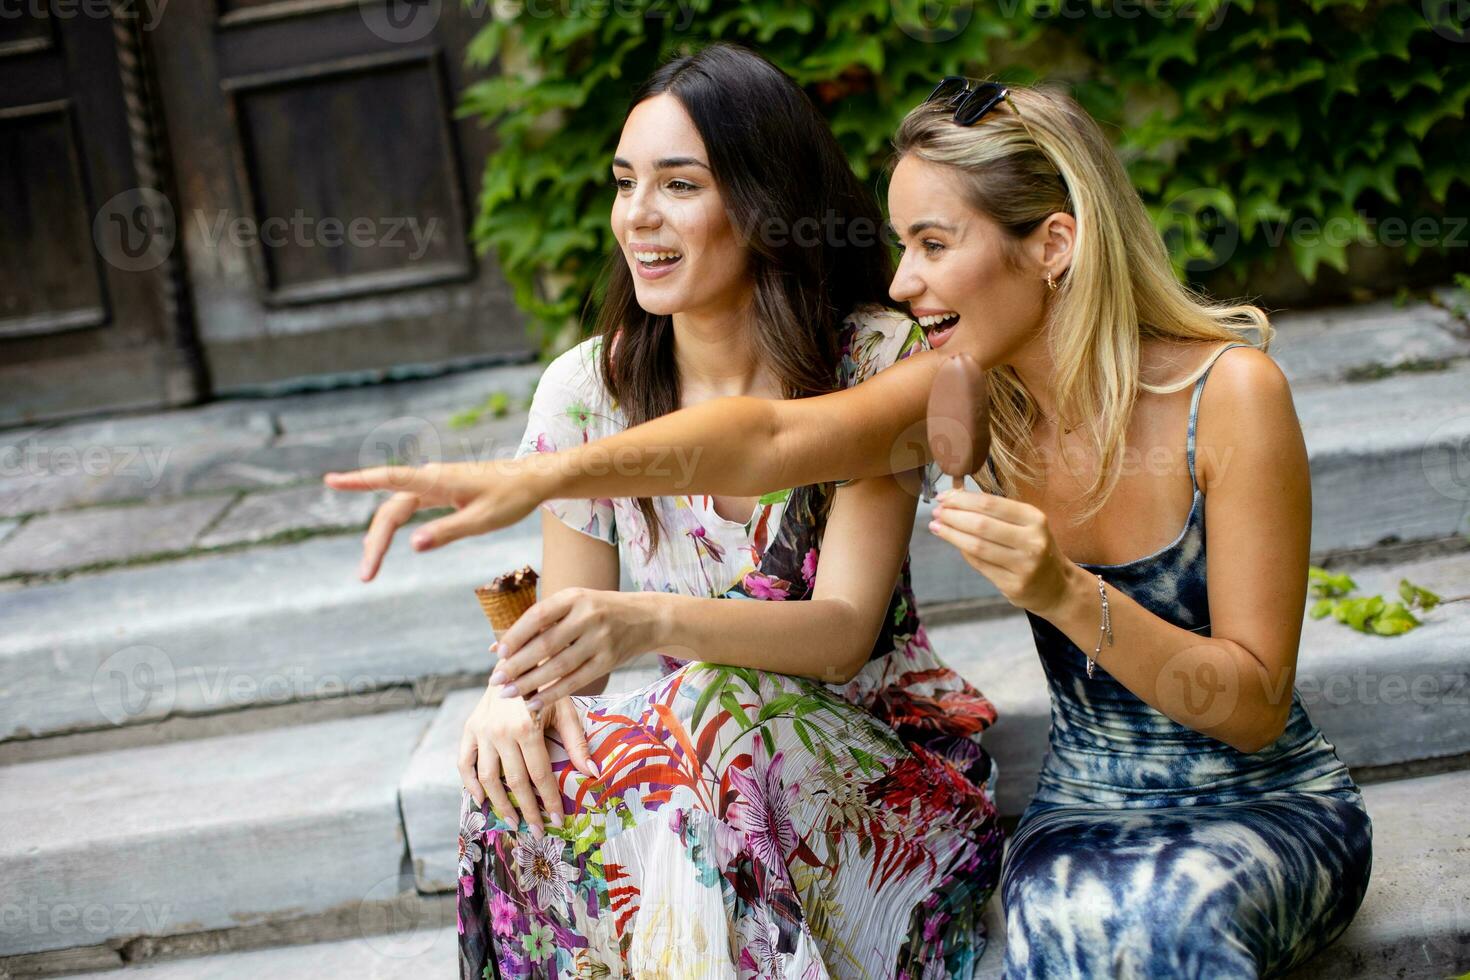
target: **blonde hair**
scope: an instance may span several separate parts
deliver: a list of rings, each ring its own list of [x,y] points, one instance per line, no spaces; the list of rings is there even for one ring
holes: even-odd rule
[[[894,138],[895,162],[905,154],[961,172],[966,203],[1005,230],[1003,258],[1013,272],[1023,269],[1020,241],[1057,211],[1074,216],[1076,229],[1071,261],[1050,296],[1046,315],[1059,419],[1098,419],[1088,433],[1100,466],[1084,497],[1088,504],[1073,523],[1080,524],[1099,512],[1118,483],[1127,426],[1139,389],[1165,395],[1192,385],[1208,367],[1209,360],[1178,383],[1154,387],[1141,381],[1139,365],[1142,338],[1198,342],[1253,342],[1241,332],[1252,327],[1259,332],[1259,349],[1268,350],[1274,332],[1265,313],[1255,305],[1213,302],[1177,281],[1164,243],[1118,157],[1096,122],[1066,93],[1039,87],[1011,86],[1009,98],[970,127],[957,125],[943,101],[923,104],[908,113]],[[1006,494],[1020,481],[1035,483],[1041,474],[1027,462],[1038,454],[1030,429],[1041,412],[1013,368],[1003,364],[987,371],[990,392],[994,478],[985,468],[974,477],[987,492]]]

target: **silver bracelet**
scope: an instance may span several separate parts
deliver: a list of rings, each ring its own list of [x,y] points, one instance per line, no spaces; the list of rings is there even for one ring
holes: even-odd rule
[[[1114,646],[1114,638],[1111,626],[1109,604],[1102,576],[1098,573],[1097,577],[1099,594],[1101,602],[1101,629],[1097,645],[1093,652],[1087,657],[1086,672],[1089,679],[1093,678],[1097,655],[1101,652],[1104,635],[1109,646]]]

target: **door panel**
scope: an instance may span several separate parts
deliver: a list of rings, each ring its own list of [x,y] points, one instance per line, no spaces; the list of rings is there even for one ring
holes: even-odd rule
[[[157,247],[157,196],[139,178],[125,95],[127,88],[118,56],[119,33],[113,20],[72,9],[68,16],[51,16],[41,4],[19,4],[0,20],[0,425],[58,418],[106,408],[152,407],[189,401],[197,395],[197,380],[170,308],[168,251]],[[136,130],[146,131],[146,118],[134,114]],[[137,37],[124,30],[125,44]]]

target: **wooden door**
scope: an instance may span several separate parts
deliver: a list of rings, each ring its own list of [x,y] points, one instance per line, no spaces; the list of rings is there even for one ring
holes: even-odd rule
[[[150,123],[141,85],[137,24],[114,22],[102,4],[69,4],[64,16],[40,3],[17,3],[0,15],[0,426],[68,416],[103,408],[140,408],[187,402],[199,395],[199,375],[192,357],[185,308],[181,314],[168,226],[170,207],[149,155]]]
[[[321,380],[372,378],[388,370],[429,370],[527,354],[531,348],[493,259],[477,257],[468,241],[475,197],[491,137],[476,121],[454,121],[455,98],[467,81],[463,51],[490,6],[450,0],[174,0],[148,34],[177,182],[178,233],[194,303],[198,334],[214,393],[260,392]]]

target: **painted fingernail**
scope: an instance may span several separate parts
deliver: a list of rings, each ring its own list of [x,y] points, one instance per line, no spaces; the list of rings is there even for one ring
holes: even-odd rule
[[[940,523],[936,521],[931,521],[928,525],[928,529],[932,532],[937,532],[940,527]]]
[[[558,814],[552,812],[550,818],[554,826],[559,829],[563,827],[563,818]]]
[[[538,697],[534,697],[529,700],[528,705],[529,710],[533,712],[540,710],[542,706],[542,700]]]
[[[504,672],[497,669],[489,678],[489,682],[494,685],[500,685],[505,683],[506,678]]]
[[[431,538],[426,534],[414,534],[411,539],[411,546],[416,550],[423,550],[429,543]]]
[[[501,697],[506,698],[510,698],[518,696],[519,692],[514,684],[509,684],[501,689]]]

